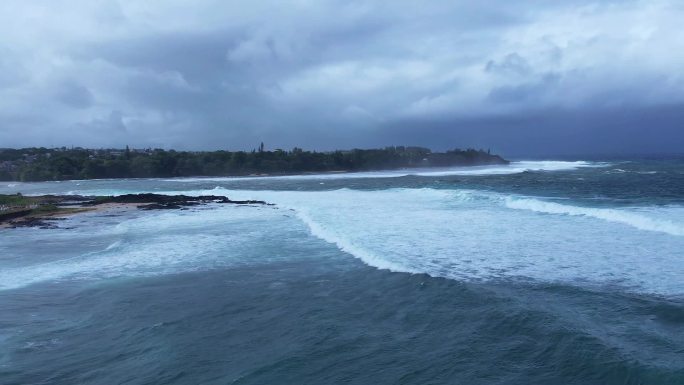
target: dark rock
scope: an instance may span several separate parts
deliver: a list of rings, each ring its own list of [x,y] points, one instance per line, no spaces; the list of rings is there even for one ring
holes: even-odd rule
[[[8,222],[9,228],[35,227],[42,229],[55,229],[59,227],[53,221],[63,220],[66,218],[61,218],[51,217],[47,218],[35,217],[28,217],[17,220]]]
[[[25,209],[23,210],[18,210],[2,213],[0,213],[0,221],[6,221],[25,216],[31,213],[33,209]]]
[[[267,204],[266,202],[254,200],[231,200],[224,196],[216,196],[212,195],[202,196],[172,195],[165,195],[149,193],[141,194],[129,194],[107,197],[99,197],[84,203],[87,205],[94,205],[106,203],[116,203],[147,204],[139,207],[144,210],[165,209],[179,209],[182,207],[193,206],[210,203],[231,204]]]
[[[46,195],[34,198],[37,205],[45,211],[46,206],[52,212],[58,212],[65,206],[95,206],[108,203],[131,204],[139,204],[138,208],[142,210],[160,210],[185,209],[189,207],[212,203],[217,204],[260,205],[272,205],[263,201],[253,200],[231,200],[227,197],[210,195],[204,196],[167,195],[148,193],[141,194],[129,194],[117,196],[86,196],[70,195],[66,196],[54,195]],[[0,223],[6,223],[10,228],[25,227],[58,228],[53,222],[65,218],[53,217],[42,217],[33,215],[46,215],[45,212],[38,214],[35,209],[26,208],[0,213]],[[71,214],[68,212],[61,212],[65,215]]]

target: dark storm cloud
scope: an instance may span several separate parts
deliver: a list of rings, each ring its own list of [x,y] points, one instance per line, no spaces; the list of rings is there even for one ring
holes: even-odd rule
[[[504,153],[512,157],[527,157],[590,156],[633,155],[682,154],[682,122],[684,118],[684,104],[671,105],[625,108],[585,109],[580,112],[554,109],[527,112],[515,115],[472,119],[455,119],[394,122],[391,126],[382,128],[373,139],[378,143],[393,133],[399,138],[408,142],[443,150],[462,146],[462,142],[476,147]]]
[[[106,0],[92,1],[7,1],[0,6],[0,147],[38,145],[169,147],[189,149],[250,148],[262,140],[270,147],[302,146],[321,149],[398,144],[420,144],[435,147],[491,147],[512,155],[617,152],[677,152],[684,141],[678,107],[684,104],[684,34],[679,27],[684,8],[675,1],[644,1],[490,2],[482,5],[467,1],[418,3],[406,1],[351,2],[347,1],[234,3],[215,0],[147,2]]]

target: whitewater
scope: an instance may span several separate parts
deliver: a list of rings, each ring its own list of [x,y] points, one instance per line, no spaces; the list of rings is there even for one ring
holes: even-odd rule
[[[82,213],[56,222],[57,228],[0,229],[0,384],[224,383],[247,384],[282,383],[396,383],[541,384],[684,384],[684,190],[684,159],[606,159],[598,161],[518,161],[505,166],[441,169],[419,169],[278,176],[97,180],[0,184],[0,193],[103,195],[143,193],[227,196],[236,200],[264,200],[272,205],[207,205],[178,210],[146,211],[123,207],[106,211]]]
[[[64,242],[69,243],[80,237],[87,243],[99,238],[107,241],[93,250],[68,256],[59,255],[36,264],[7,265],[0,273],[0,288],[10,289],[48,280],[81,279],[158,274],[211,269],[249,261],[247,246],[283,227],[299,228],[298,238],[305,231],[373,267],[397,272],[420,273],[462,281],[504,280],[546,283],[552,282],[591,287],[614,286],[624,290],[676,297],[684,295],[684,206],[676,204],[662,205],[595,206],[563,196],[538,196],[445,186],[434,178],[471,176],[499,178],[541,172],[547,176],[563,171],[601,174],[611,170],[608,162],[527,161],[505,166],[478,167],[471,169],[403,171],[293,176],[266,178],[190,178],[169,180],[89,181],[37,184],[44,188],[57,186],[73,194],[116,194],[154,191],[163,194],[222,195],[235,199],[263,200],[275,205],[273,209],[215,207],[210,209],[133,216],[117,223],[94,221],[85,232],[77,227]],[[431,187],[421,187],[351,188],[322,189],[319,180],[364,183],[371,178],[401,180],[407,177],[422,177],[432,182]],[[6,235],[0,247],[7,253],[17,250],[27,237],[59,239],[65,235],[60,232],[25,230]],[[285,183],[286,190],[252,189],[248,183],[261,183]],[[209,183],[215,186],[209,189],[195,189]],[[301,182],[314,182],[314,191]],[[70,221],[87,220],[88,215]],[[227,237],[226,228],[235,229]]]

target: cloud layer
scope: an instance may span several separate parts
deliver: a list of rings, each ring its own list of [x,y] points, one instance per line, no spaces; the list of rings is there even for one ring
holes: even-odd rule
[[[276,1],[242,2],[211,0],[184,1],[72,0],[4,0],[0,6],[0,147],[44,145],[162,147],[188,149],[249,149],[264,140],[269,148],[300,146],[319,149],[415,144],[438,148],[482,146],[513,154],[681,152],[684,141],[684,49],[684,4],[677,1],[493,1],[478,5],[470,1],[440,1],[421,4],[411,1]]]

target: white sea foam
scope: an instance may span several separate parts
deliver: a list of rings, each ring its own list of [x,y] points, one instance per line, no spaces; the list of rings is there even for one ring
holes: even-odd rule
[[[549,202],[542,199],[466,190],[400,189],[373,191],[342,190],[318,192],[219,190],[210,191],[241,199],[263,199],[294,210],[307,225],[313,235],[334,244],[372,266],[393,271],[416,272],[455,279],[476,280],[525,278],[534,280],[596,285],[619,285],[631,290],[672,295],[684,295],[684,239],[682,235],[684,207],[651,207],[616,209],[592,208]]]
[[[393,178],[409,176],[416,176],[437,177],[441,176],[496,175],[515,174],[530,171],[558,171],[569,170],[586,167],[604,167],[609,164],[596,162],[578,161],[520,161],[505,165],[498,165],[463,167],[437,168],[422,168],[364,172],[349,172],[279,176],[220,177],[186,178],[167,179],[166,182],[196,183],[194,182],[222,182],[246,180],[273,179],[299,180],[320,179],[343,179],[366,178]]]
[[[55,258],[0,269],[0,289],[12,289],[39,282],[166,274],[181,271],[203,270],[240,263],[252,257],[265,235],[261,230],[265,224],[282,226],[280,217],[270,209],[225,206],[212,209],[155,213],[125,220],[119,224],[98,229],[71,229],[71,236],[78,242],[88,243],[87,233],[105,231],[112,241],[99,249],[84,253],[79,252],[80,244],[70,244],[71,255],[62,253]],[[28,248],[27,252],[35,254],[32,246],[23,244],[18,238],[16,246],[6,248],[17,254],[21,248]],[[60,237],[59,230],[45,230],[32,236]],[[13,255],[21,261],[22,255]],[[23,239],[31,235],[25,233]]]
[[[112,241],[95,252],[52,261],[0,269],[0,288],[12,288],[43,281],[167,273],[229,266],[233,263],[256,263],[266,260],[286,245],[320,241],[306,235],[306,231],[374,267],[401,272],[420,273],[460,280],[523,279],[544,282],[561,282],[580,285],[619,285],[629,290],[678,296],[684,295],[684,208],[680,206],[616,208],[585,207],[566,201],[559,203],[546,198],[518,196],[472,190],[422,189],[396,189],[369,191],[345,189],[329,191],[258,191],[230,190],[219,187],[209,190],[166,192],[193,195],[225,195],[233,199],[257,199],[275,203],[278,209],[224,206],[214,209],[149,213],[106,228]],[[86,243],[89,230],[72,233],[79,242]],[[284,216],[292,208],[300,221]],[[293,253],[284,253],[284,258],[291,258]],[[3,250],[16,250],[9,244]],[[17,245],[25,241],[16,238]]]
[[[540,213],[575,216],[582,216],[594,218],[610,222],[621,223],[642,230],[660,232],[676,236],[684,236],[684,221],[676,222],[673,220],[654,218],[636,211],[629,211],[625,209],[615,209],[595,208],[567,205],[535,199],[531,199],[507,197],[505,200],[507,207],[519,210],[528,210]]]
[[[371,252],[367,250],[362,246],[356,244],[345,237],[344,234],[339,234],[338,230],[329,228],[325,225],[314,221],[309,215],[302,211],[298,211],[297,215],[309,228],[313,235],[330,243],[337,245],[341,250],[350,254],[360,259],[368,264],[381,269],[386,269],[394,272],[417,273],[419,271],[412,271],[403,265],[396,264],[384,259],[378,257]]]

